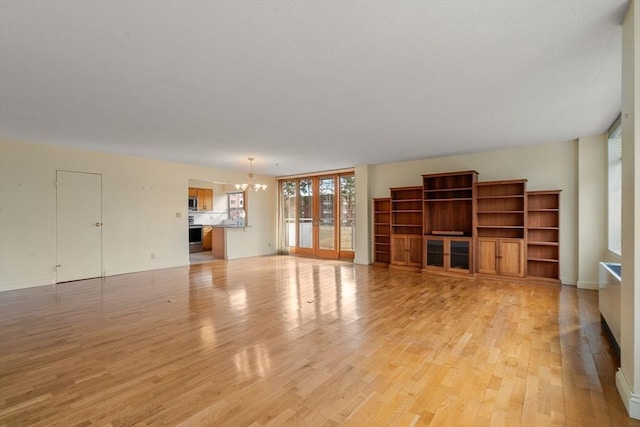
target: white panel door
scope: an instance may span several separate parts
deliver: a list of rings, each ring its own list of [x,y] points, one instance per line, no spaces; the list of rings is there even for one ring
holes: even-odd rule
[[[102,219],[101,215],[102,189],[102,174],[61,171],[57,171],[56,211],[57,235],[57,282],[63,282],[102,276]]]

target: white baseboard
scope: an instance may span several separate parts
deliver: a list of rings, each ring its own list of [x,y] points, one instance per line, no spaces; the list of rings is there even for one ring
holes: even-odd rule
[[[597,282],[579,281],[577,283],[577,288],[582,289],[588,289],[595,290],[599,288],[599,286]]]
[[[625,407],[630,417],[636,419],[640,420],[640,394],[636,394],[632,392],[632,390],[623,373],[619,368],[615,375],[616,385],[617,389],[621,397]]]

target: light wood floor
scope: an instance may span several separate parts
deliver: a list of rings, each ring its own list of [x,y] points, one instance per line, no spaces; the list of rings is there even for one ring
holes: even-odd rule
[[[565,286],[532,285],[444,278],[347,263],[279,256],[204,264],[0,293],[0,425],[79,426],[98,425],[333,426],[420,426],[513,426],[517,425],[630,426],[640,424],[628,419],[614,385],[615,362],[600,329],[596,293]]]

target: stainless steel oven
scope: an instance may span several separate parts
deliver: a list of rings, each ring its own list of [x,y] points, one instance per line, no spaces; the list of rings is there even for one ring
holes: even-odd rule
[[[202,252],[203,249],[202,244],[202,237],[203,225],[197,225],[189,224],[189,253],[198,252]]]

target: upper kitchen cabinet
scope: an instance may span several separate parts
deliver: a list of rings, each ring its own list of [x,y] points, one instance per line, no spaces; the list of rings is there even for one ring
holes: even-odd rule
[[[205,188],[199,188],[189,187],[189,198],[196,198],[196,211],[213,211],[213,190]]]
[[[213,189],[206,189],[198,188],[198,210],[205,211],[209,211],[213,210]]]

